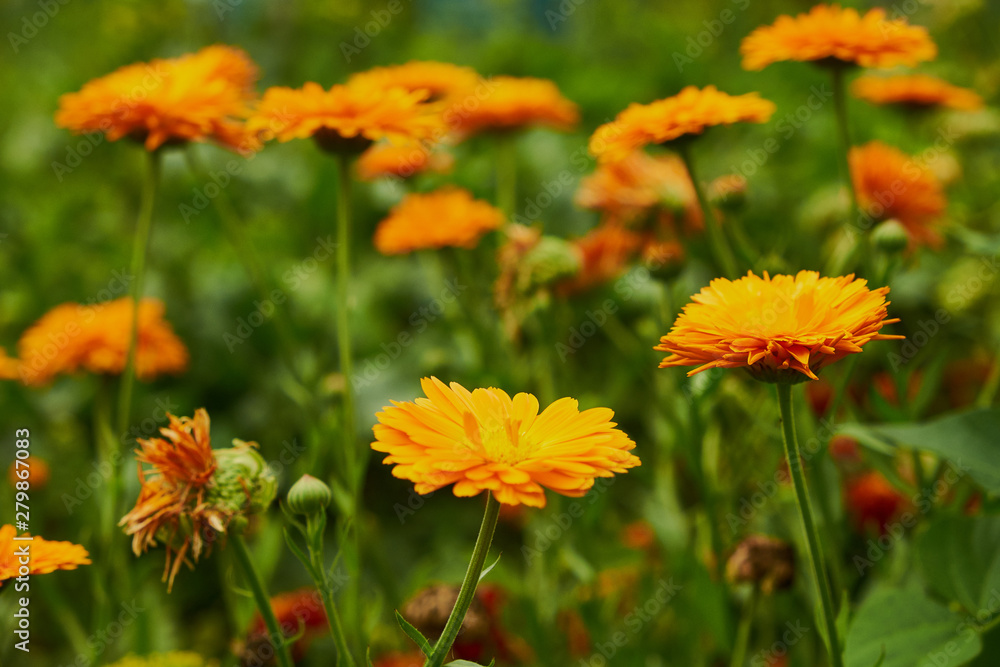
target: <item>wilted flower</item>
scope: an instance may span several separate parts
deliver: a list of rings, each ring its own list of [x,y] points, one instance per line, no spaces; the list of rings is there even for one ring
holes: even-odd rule
[[[170,588],[189,551],[194,561],[210,546],[216,534],[224,534],[234,519],[264,510],[276,494],[276,483],[266,463],[256,451],[256,443],[234,440],[232,448],[213,450],[210,442],[209,417],[205,409],[197,409],[194,418],[178,417],[168,413],[169,426],[160,430],[164,438],[140,439],[137,455],[141,488],[135,507],[118,522],[133,539],[132,548],[137,556],[158,543],[164,543],[167,552],[164,579]]]
[[[500,388],[467,390],[455,382],[448,385],[433,377],[420,380],[426,396],[413,402],[395,402],[377,415],[372,449],[389,454],[382,462],[393,466],[393,476],[415,482],[417,493],[426,494],[453,483],[455,496],[474,496],[488,489],[503,504],[543,507],[546,503],[544,487],[569,497],[581,497],[593,486],[596,477],[611,477],[641,463],[630,451],[636,446],[611,420],[614,412],[604,407],[579,412],[577,401],[571,398],[559,399],[539,414],[539,403],[533,395],[519,392],[512,398]]]
[[[454,187],[446,187],[430,193],[407,195],[377,227],[374,237],[375,246],[383,254],[402,254],[421,249],[436,249],[447,247],[474,248],[482,235],[502,226],[504,218],[502,212],[487,202],[474,199],[468,191]]]
[[[790,588],[794,580],[795,570],[795,561],[794,550],[790,544],[782,540],[762,535],[752,535],[742,540],[726,563],[726,578],[733,583],[752,583],[766,594]]]
[[[913,66],[920,62],[933,59],[937,54],[937,49],[924,27],[910,26],[904,18],[888,20],[884,8],[872,9],[862,16],[856,9],[820,4],[812,8],[809,13],[800,14],[795,17],[781,15],[773,25],[758,28],[742,41],[740,49],[743,56],[743,69],[760,70],[772,63],[789,60],[885,68],[901,65]]]
[[[734,96],[729,95],[710,85],[702,89],[689,85],[674,96],[647,104],[632,103],[611,122],[597,128],[589,141],[590,152],[602,161],[617,161],[625,158],[633,151],[649,145],[663,144],[682,137],[700,135],[709,127],[740,122],[764,123],[769,119],[776,109],[774,103],[759,97],[758,92]]]
[[[111,141],[127,137],[143,142],[147,150],[154,150],[165,144],[212,141],[233,149],[251,151],[259,148],[259,142],[243,125],[250,101],[255,97],[254,84],[258,76],[257,68],[244,52],[233,47],[215,45],[181,57],[134,64],[87,83],[79,92],[62,95],[55,124],[78,133],[101,131]]]
[[[817,272],[801,271],[796,276],[778,275],[771,278],[766,271],[762,278],[751,273],[733,282],[724,278],[715,279],[686,305],[670,332],[655,349],[671,353],[659,366],[698,366],[688,376],[712,368],[746,368],[757,380],[792,382],[816,378],[817,371],[849,354],[861,352],[864,345],[871,341],[903,338],[879,333],[882,327],[899,319],[887,319],[886,287],[869,291],[866,281],[849,276],[822,279]]]
[[[57,570],[74,570],[80,565],[87,565],[91,563],[88,553],[84,547],[69,542],[47,540],[34,535],[31,540],[14,540],[18,533],[12,524],[0,526],[0,587],[4,581],[24,575],[34,575],[51,573]],[[26,550],[29,560],[26,565],[20,562],[25,552],[21,550]]]
[[[125,370],[131,335],[134,306],[131,298],[126,297],[109,302],[90,305],[67,303],[53,308],[23,334],[18,344],[19,354],[18,375],[25,384],[41,386],[59,374],[70,374],[83,370],[98,374],[121,374]],[[157,299],[147,298],[140,301],[138,311],[138,327],[135,358],[137,378],[150,380],[161,374],[178,374],[187,368],[188,352],[164,318],[165,305]]]

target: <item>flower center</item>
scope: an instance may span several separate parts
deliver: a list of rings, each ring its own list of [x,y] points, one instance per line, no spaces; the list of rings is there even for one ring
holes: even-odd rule
[[[514,465],[524,459],[527,452],[527,444],[519,433],[520,421],[513,420],[508,418],[487,420],[481,423],[470,413],[465,413],[463,417],[465,430],[471,449],[480,451],[487,460],[510,465]]]

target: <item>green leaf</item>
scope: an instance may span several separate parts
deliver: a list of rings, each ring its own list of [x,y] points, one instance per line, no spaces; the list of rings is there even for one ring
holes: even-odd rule
[[[492,569],[494,569],[499,562],[502,555],[502,552],[493,563],[487,567],[483,569],[478,578],[477,583],[482,581]]]
[[[1000,409],[991,408],[955,414],[924,423],[880,425],[845,424],[838,431],[856,438],[865,445],[890,454],[895,447],[906,446],[934,453],[951,462],[960,474],[967,473],[990,493],[1000,493],[1000,441],[996,438],[1000,430]]]
[[[414,641],[425,656],[429,656],[433,650],[433,647],[420,631],[413,626],[396,610],[395,615],[398,623],[402,629],[412,641]]]
[[[845,667],[871,667],[877,664],[883,667],[935,667],[946,664],[950,667],[957,667],[970,661],[980,653],[982,646],[980,636],[967,625],[965,619],[927,597],[918,589],[880,588],[870,595],[859,608],[847,637],[844,655]],[[884,660],[879,660],[884,651]]]
[[[917,557],[926,580],[933,590],[948,600],[956,601],[962,604],[968,612],[975,613],[988,608],[990,600],[1000,589],[1000,517],[961,517],[951,516],[937,519],[916,539]]]
[[[374,665],[371,659],[370,652],[371,654],[371,649],[369,646],[366,651],[366,657],[367,667],[374,667]]]

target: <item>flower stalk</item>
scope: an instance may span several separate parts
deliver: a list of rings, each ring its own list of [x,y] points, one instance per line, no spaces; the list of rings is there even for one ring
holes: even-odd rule
[[[270,603],[270,597],[260,576],[253,563],[251,556],[241,534],[234,532],[230,537],[230,543],[238,564],[243,571],[251,589],[255,602],[267,628],[280,667],[292,667],[293,663],[290,656],[289,649]]]
[[[721,230],[721,226],[698,178],[690,148],[688,145],[682,143],[678,149],[692,182],[705,222],[709,243],[714,257],[726,277],[732,279],[737,277],[738,270],[735,258]]]
[[[800,449],[797,439],[792,408],[792,384],[780,381],[776,386],[786,458],[793,483],[799,513],[806,539],[806,554],[815,578],[821,601],[820,621],[825,628],[831,663],[832,667],[843,667],[843,660],[839,638],[837,633],[835,609],[819,535],[816,527],[803,468]]]

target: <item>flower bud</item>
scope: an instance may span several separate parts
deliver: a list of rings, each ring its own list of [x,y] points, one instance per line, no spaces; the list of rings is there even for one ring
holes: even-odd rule
[[[218,466],[211,485],[207,490],[206,501],[233,514],[242,513],[250,514],[260,512],[267,508],[274,499],[277,491],[277,482],[265,461],[256,450],[256,443],[250,443],[235,439],[232,448],[212,450]]]
[[[642,260],[643,264],[655,278],[666,282],[675,278],[682,272],[685,262],[685,250],[679,243],[672,241],[664,242],[654,242],[646,245],[642,251]]]
[[[564,278],[571,277],[579,272],[582,264],[580,254],[570,242],[556,237],[548,236],[543,236],[534,247],[530,249],[523,259],[526,270],[522,275],[527,284],[519,285],[526,292],[535,287],[547,285]]]
[[[306,474],[301,477],[290,489],[286,498],[288,508],[293,514],[309,515],[321,512],[329,505],[332,499],[332,494],[328,485],[316,478]]]
[[[763,593],[770,594],[777,590],[784,590],[790,587],[794,580],[795,570],[794,551],[791,545],[779,539],[761,535],[751,535],[738,545],[726,563],[726,578],[733,583],[749,582],[758,586]]]
[[[898,220],[891,219],[883,222],[876,227],[872,233],[872,240],[876,248],[888,254],[894,254],[905,250],[908,246],[910,241],[908,233],[906,229]]]

